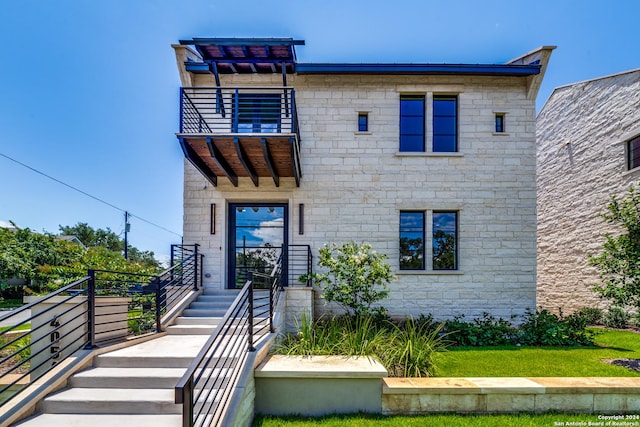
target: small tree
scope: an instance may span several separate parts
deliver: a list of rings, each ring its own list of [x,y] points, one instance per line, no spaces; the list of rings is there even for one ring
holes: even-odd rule
[[[616,235],[606,234],[602,252],[598,255],[590,258],[590,264],[598,268],[602,284],[595,286],[594,290],[604,298],[611,300],[616,306],[632,306],[640,309],[640,194],[633,185],[625,197],[619,200],[615,195],[611,196],[611,200],[607,207],[607,212],[601,215],[608,223],[618,225],[623,232]]]
[[[357,316],[371,314],[373,304],[383,299],[388,295],[389,291],[387,286],[393,278],[389,264],[385,261],[387,256],[371,250],[371,245],[366,243],[360,245],[351,241],[339,246],[335,244],[331,246],[326,245],[319,250],[320,257],[318,265],[329,270],[322,274],[314,273],[313,277],[316,283],[322,287],[327,302],[336,302],[350,313]]]

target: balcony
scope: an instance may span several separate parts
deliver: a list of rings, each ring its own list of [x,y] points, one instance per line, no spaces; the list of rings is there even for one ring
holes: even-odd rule
[[[234,186],[238,186],[238,177],[249,177],[255,186],[259,186],[260,178],[271,178],[277,188],[280,184],[280,178],[293,177],[298,187],[301,179],[300,156],[300,141],[294,89],[286,87],[251,87],[241,88],[211,87],[182,87],[180,97],[180,131],[177,135],[185,156],[215,187],[218,183],[218,177],[227,177]]]

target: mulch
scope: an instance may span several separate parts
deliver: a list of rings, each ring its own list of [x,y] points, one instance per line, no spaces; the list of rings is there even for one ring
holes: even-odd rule
[[[638,372],[640,372],[640,359],[622,358],[615,359],[602,359],[603,362],[622,367]]]

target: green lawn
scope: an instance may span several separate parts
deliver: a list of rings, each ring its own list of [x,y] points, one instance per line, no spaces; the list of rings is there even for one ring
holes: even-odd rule
[[[412,416],[391,416],[355,414],[342,416],[336,415],[316,418],[304,417],[265,417],[259,416],[254,420],[253,427],[306,427],[310,426],[333,427],[366,427],[370,426],[393,427],[453,426],[476,427],[533,427],[567,425],[588,425],[591,421],[595,426],[598,421],[598,415],[564,414],[546,414],[532,415],[528,414],[512,415],[434,415]],[[636,418],[629,422],[637,422]]]
[[[572,347],[568,348],[540,347],[518,347],[514,346],[477,348],[473,347],[450,348],[447,352],[440,354],[436,362],[436,376],[443,377],[542,377],[561,376],[568,377],[591,376],[640,376],[640,373],[602,362],[601,359],[618,358],[640,358],[640,334],[626,331],[602,330],[596,337],[597,347]]]
[[[0,299],[0,308],[4,309],[5,308],[15,308],[19,307],[23,305],[23,303],[22,299]]]

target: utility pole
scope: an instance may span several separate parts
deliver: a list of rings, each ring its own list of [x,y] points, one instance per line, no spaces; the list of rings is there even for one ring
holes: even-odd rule
[[[129,216],[128,211],[125,211],[125,218],[124,239],[124,258],[128,260],[128,233],[130,230],[130,223],[128,222],[128,218]]]

